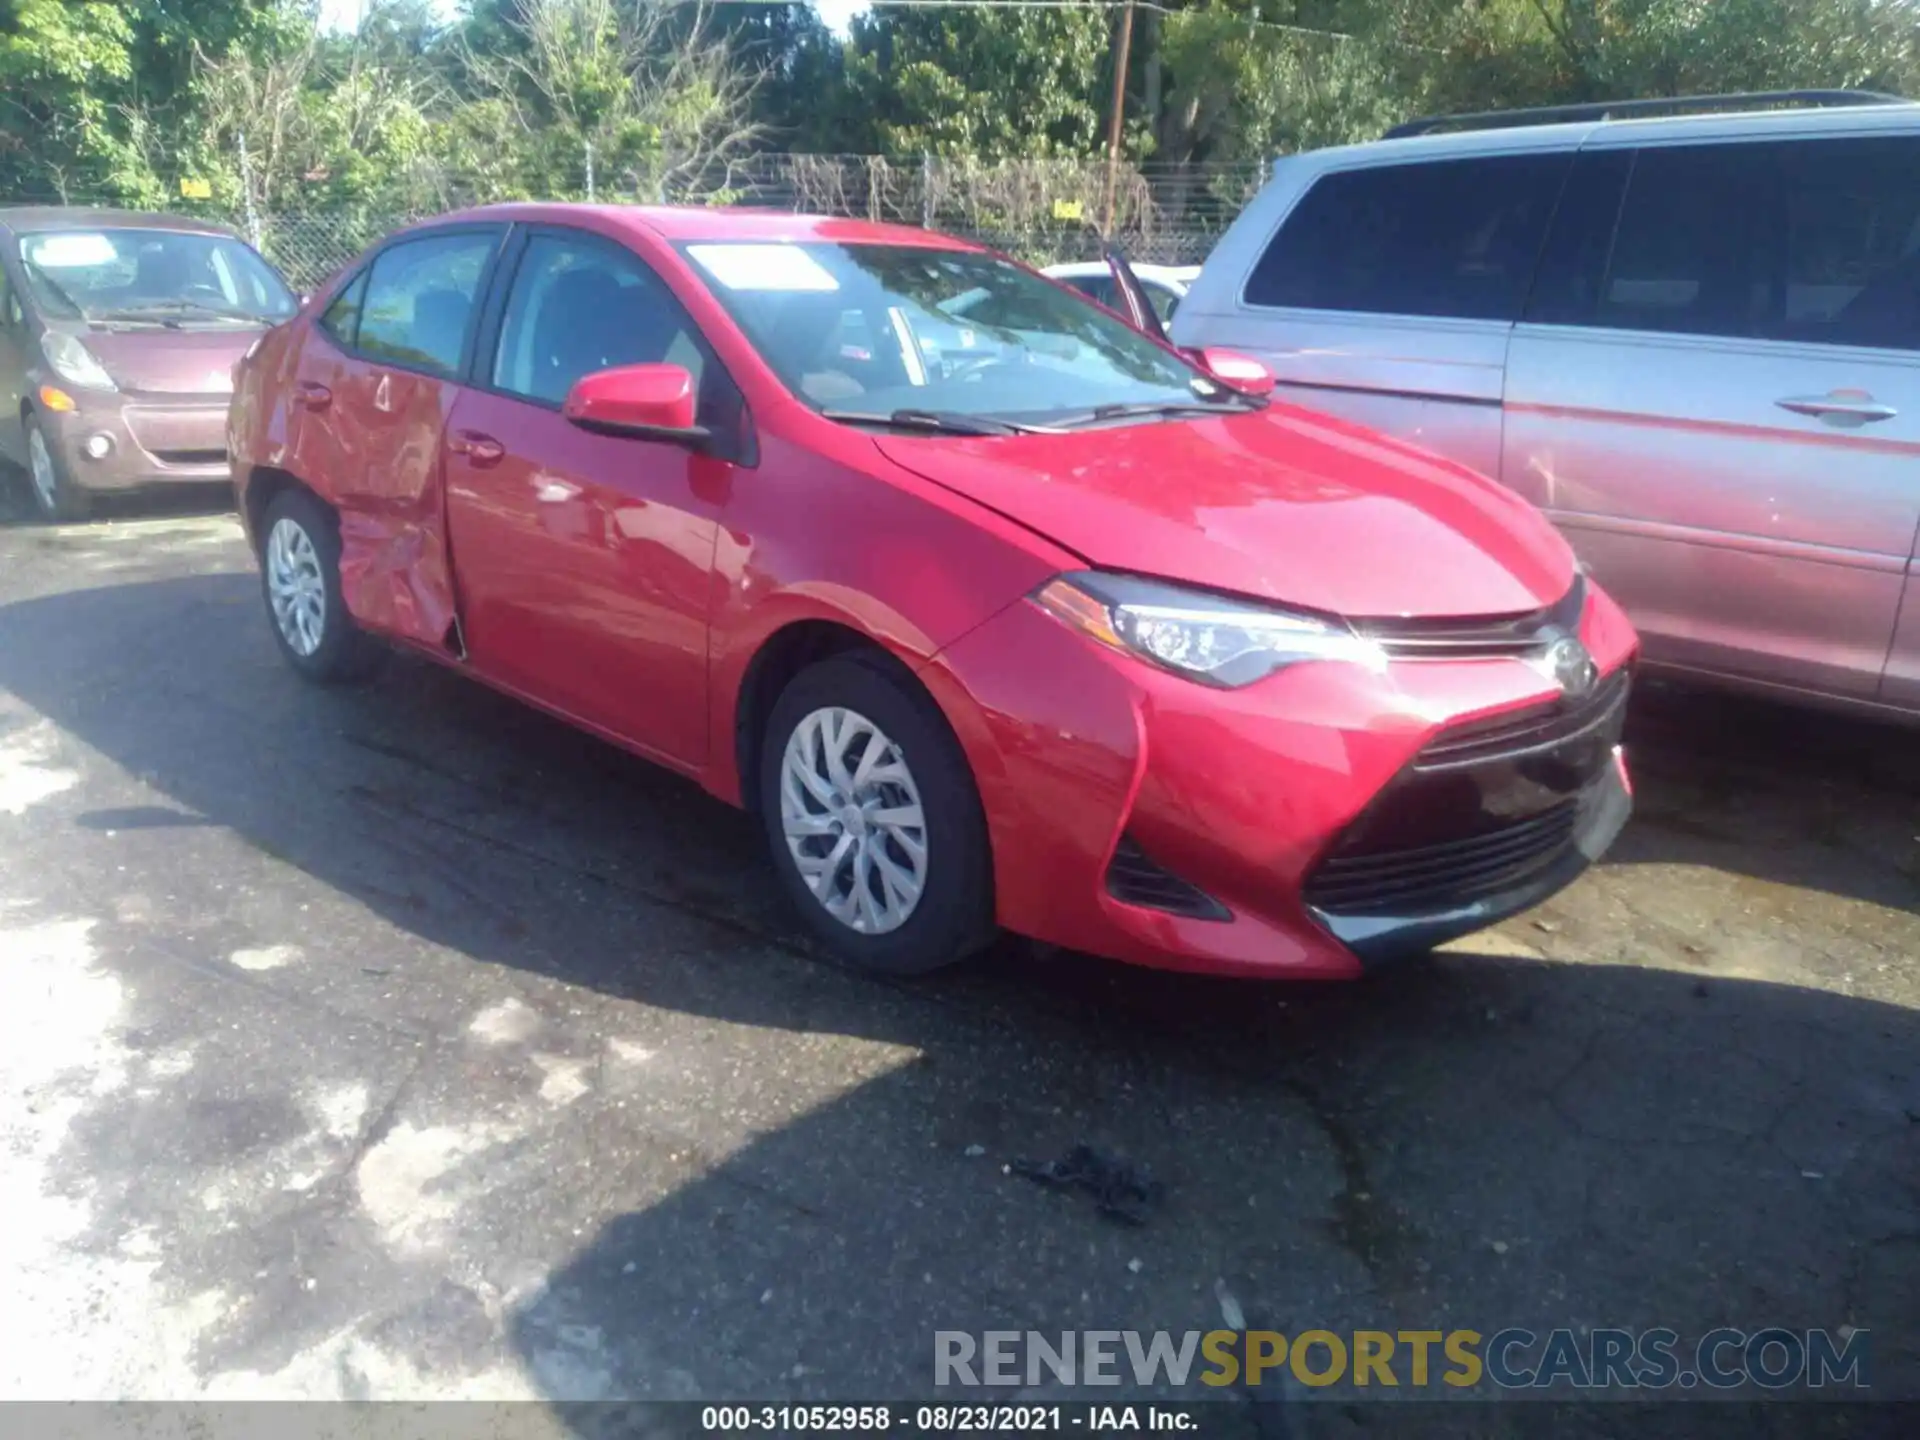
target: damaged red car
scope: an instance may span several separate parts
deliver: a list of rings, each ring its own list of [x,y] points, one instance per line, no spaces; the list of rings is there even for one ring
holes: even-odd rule
[[[1631,808],[1619,733],[1636,641],[1628,622],[1530,505],[1471,471],[1353,425],[1270,400],[1271,380],[1237,356],[1180,354],[1071,290],[989,250],[913,229],[758,213],[516,204],[466,212],[391,236],[262,341],[239,368],[229,434],[241,512],[258,552],[272,633],[293,668],[319,682],[358,676],[395,643],[560,716],[757,812],[792,902],[833,952],[880,971],[924,971],[967,955],[1000,929],[1145,965],[1270,977],[1339,977],[1486,925],[1549,896],[1604,852]]]

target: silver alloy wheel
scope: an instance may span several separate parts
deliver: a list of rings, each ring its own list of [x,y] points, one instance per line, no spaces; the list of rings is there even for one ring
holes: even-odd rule
[[[58,513],[58,480],[52,458],[40,429],[36,426],[28,430],[29,465],[31,480],[38,503],[45,514],[52,516]]]
[[[310,536],[296,520],[283,517],[276,522],[269,535],[266,558],[267,589],[275,621],[286,643],[301,657],[311,657],[324,638],[326,593],[320,559]]]
[[[898,745],[863,714],[833,706],[812,711],[795,728],[785,747],[780,784],[782,823],[789,851],[803,880],[827,913],[860,934],[877,935],[893,931],[909,920],[924,891],[928,870],[927,830],[919,792]]]

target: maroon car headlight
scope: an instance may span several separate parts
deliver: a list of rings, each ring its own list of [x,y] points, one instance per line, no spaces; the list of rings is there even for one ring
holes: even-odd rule
[[[77,387],[94,390],[115,391],[117,387],[109,372],[88,347],[75,336],[51,330],[42,337],[42,349],[49,367],[64,380]]]
[[[1201,683],[1227,688],[1246,686],[1291,665],[1313,661],[1349,662],[1379,673],[1387,667],[1386,652],[1339,620],[1137,577],[1096,572],[1070,572],[1050,581],[1031,597],[1044,610],[1093,639]]]

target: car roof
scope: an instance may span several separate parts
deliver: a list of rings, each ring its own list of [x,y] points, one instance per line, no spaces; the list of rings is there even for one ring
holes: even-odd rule
[[[1676,116],[1591,120],[1437,132],[1320,149],[1285,158],[1288,163],[1310,158],[1317,168],[1333,168],[1347,162],[1392,163],[1529,152],[1706,141],[1920,132],[1920,103],[1910,102],[1814,109],[1736,111]]]
[[[977,251],[984,248],[956,237],[904,225],[745,207],[689,207],[516,202],[478,207],[435,218],[432,224],[485,220],[564,223],[592,215],[621,228],[642,228],[667,241],[811,241],[852,244],[884,244]]]
[[[82,227],[170,230],[179,232],[233,236],[235,232],[225,225],[203,219],[162,213],[127,210],[105,207],[56,206],[0,206],[0,226],[16,233],[26,233]]]

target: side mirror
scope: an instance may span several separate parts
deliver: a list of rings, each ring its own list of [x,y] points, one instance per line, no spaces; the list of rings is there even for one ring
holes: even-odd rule
[[[563,402],[562,415],[578,427],[601,433],[695,443],[706,441],[709,432],[696,424],[697,399],[692,375],[685,367],[669,364],[641,364],[613,368],[584,376],[574,384]]]
[[[1210,347],[1188,352],[1191,358],[1212,376],[1232,388],[1248,395],[1263,397],[1270,395],[1276,387],[1276,377],[1262,361],[1236,351]]]

